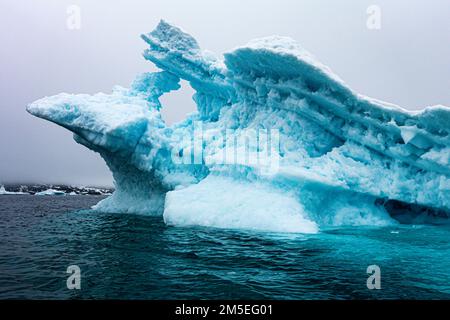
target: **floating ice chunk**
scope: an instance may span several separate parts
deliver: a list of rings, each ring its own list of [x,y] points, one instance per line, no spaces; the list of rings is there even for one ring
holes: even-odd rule
[[[35,193],[35,195],[39,196],[54,195],[61,196],[65,195],[65,192],[63,191],[51,189],[48,189],[43,191]]]
[[[100,211],[164,215],[166,223],[176,225],[192,225],[294,232],[315,232],[322,227],[345,225],[381,225],[393,223],[391,216],[406,221],[404,213],[449,219],[450,207],[450,108],[443,106],[435,106],[412,112],[400,107],[355,93],[337,76],[292,39],[277,36],[254,40],[219,57],[202,49],[193,37],[180,29],[162,21],[153,32],[141,36],[149,46],[143,56],[164,71],[139,75],[129,89],[116,87],[111,94],[80,95],[62,94],[35,101],[26,108],[31,114],[56,123],[74,132],[74,139],[102,156],[113,174],[115,182],[115,193],[95,206]],[[187,80],[196,92],[193,97],[199,110],[178,123],[168,127],[160,116],[160,96],[178,88],[180,79]],[[267,170],[267,163],[275,160],[275,170]]]
[[[7,191],[3,185],[1,186],[0,187],[0,195],[22,195],[29,194],[29,193],[18,191],[20,192],[15,192]]]

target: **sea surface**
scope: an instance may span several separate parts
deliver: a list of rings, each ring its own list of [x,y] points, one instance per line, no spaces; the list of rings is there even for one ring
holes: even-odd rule
[[[166,226],[161,217],[98,213],[88,209],[104,197],[98,196],[57,196],[1,195],[0,200],[0,299],[261,299],[450,299],[450,227],[403,225],[384,227],[355,227],[328,229],[314,235],[268,233],[207,228]],[[381,290],[369,290],[366,286],[368,265],[378,265],[381,271]],[[75,264],[81,269],[81,290],[68,289],[66,283],[69,275],[66,268]]]

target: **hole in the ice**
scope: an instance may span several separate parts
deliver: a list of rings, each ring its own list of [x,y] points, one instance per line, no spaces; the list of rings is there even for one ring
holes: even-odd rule
[[[185,119],[188,114],[197,110],[197,106],[193,100],[192,97],[195,92],[187,81],[181,79],[180,83],[181,87],[178,91],[172,91],[163,95],[160,100],[162,107],[161,112],[161,116],[168,126],[178,122]]]
[[[386,200],[378,199],[376,204],[383,205],[386,210],[391,216],[391,217],[404,224],[446,224],[450,223],[450,212],[447,210],[435,208],[431,208],[426,206],[415,204],[408,203],[396,200]]]
[[[309,80],[305,81],[306,88],[313,93],[318,92],[320,88],[320,83],[313,81]]]
[[[401,136],[397,136],[395,139],[395,143],[397,144],[404,145],[405,143],[402,137]]]

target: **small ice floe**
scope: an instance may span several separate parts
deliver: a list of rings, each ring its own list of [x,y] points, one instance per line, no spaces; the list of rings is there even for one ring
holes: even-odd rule
[[[38,191],[35,195],[41,196],[44,195],[65,195],[65,192],[63,191],[51,189],[47,189],[47,190],[39,192]]]
[[[15,192],[7,191],[3,185],[0,188],[0,195],[23,195],[28,194],[30,193],[20,192]]]

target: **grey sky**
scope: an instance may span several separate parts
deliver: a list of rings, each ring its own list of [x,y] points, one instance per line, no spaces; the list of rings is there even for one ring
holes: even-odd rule
[[[26,104],[39,98],[61,92],[82,93],[109,92],[115,84],[127,86],[137,73],[155,70],[141,55],[146,45],[138,36],[152,30],[162,18],[181,27],[196,37],[202,47],[220,54],[257,37],[279,34],[294,38],[336,73],[357,92],[413,109],[435,104],[450,105],[450,6],[448,0],[370,0],[304,0],[231,0],[163,1],[51,0],[1,0],[0,8],[0,182],[44,182],[98,185],[111,185],[111,175],[99,156],[73,142],[71,133],[50,123],[33,117],[25,112]],[[164,116],[170,122],[182,119],[184,115],[195,108],[191,98],[192,90],[186,86],[182,91],[171,93],[162,99],[165,104]],[[67,6],[77,4],[81,10],[81,30],[69,30],[66,26]],[[368,30],[366,9],[374,3],[381,8],[381,30]]]

